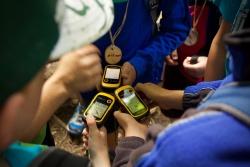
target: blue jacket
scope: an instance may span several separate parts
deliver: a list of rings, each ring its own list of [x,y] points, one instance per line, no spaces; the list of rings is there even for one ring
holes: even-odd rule
[[[152,25],[153,25],[150,13],[145,3],[145,0],[130,0],[129,5],[127,18],[123,29],[115,42],[116,45],[121,48],[123,55],[121,64],[128,61],[135,67],[137,74],[137,82],[159,82],[165,56],[169,54],[179,46],[187,37],[190,27],[190,19],[187,0],[161,0],[160,8],[163,12],[163,17],[161,21],[160,31],[155,37],[152,32]],[[121,24],[126,6],[127,2],[120,1],[122,2],[115,3],[115,19],[111,30],[113,34]],[[95,43],[103,55],[105,50],[111,43],[108,33],[106,35]],[[104,57],[102,55],[103,62],[105,62]]]
[[[178,167],[211,167],[215,166],[226,167],[250,167],[250,125],[244,123],[228,112],[214,111],[202,112],[192,117],[180,121],[174,124],[161,133],[158,138],[155,146],[153,150],[141,158],[136,166],[151,167],[155,166]],[[224,86],[219,89],[202,104],[200,106],[197,110],[201,110],[212,104],[221,103],[234,108],[240,111],[250,120],[250,105],[249,101],[250,97],[250,84],[246,85]]]

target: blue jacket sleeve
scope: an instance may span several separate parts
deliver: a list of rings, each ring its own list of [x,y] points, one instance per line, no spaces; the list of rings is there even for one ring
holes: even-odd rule
[[[130,62],[135,68],[137,72],[137,78],[141,78],[147,69],[152,69],[150,74],[153,82],[159,82],[160,76],[162,69],[165,56],[169,55],[170,53],[181,45],[186,38],[189,32],[191,24],[190,17],[187,0],[162,0],[160,5],[160,9],[162,12],[162,18],[160,22],[160,31],[151,41],[148,46],[142,49],[138,50],[136,54],[130,61]]]

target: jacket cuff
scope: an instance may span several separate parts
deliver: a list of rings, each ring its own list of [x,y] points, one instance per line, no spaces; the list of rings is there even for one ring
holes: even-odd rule
[[[141,138],[133,136],[129,137],[126,137],[121,139],[118,144],[119,147],[124,147],[128,149],[135,149],[141,146],[145,143],[145,140]]]
[[[141,80],[143,77],[145,73],[147,68],[145,67],[147,67],[147,63],[145,59],[146,58],[143,58],[139,56],[136,55],[136,56],[129,60],[129,61],[134,67],[136,71],[136,80],[139,80],[137,79]]]

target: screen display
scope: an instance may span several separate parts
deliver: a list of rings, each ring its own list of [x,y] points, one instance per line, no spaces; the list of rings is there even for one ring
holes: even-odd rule
[[[106,71],[105,78],[108,79],[114,79],[118,80],[119,78],[120,73],[120,69],[116,68],[107,68]]]
[[[130,89],[127,89],[119,93],[120,96],[123,101],[127,106],[132,113],[132,114],[137,115],[139,115],[143,113],[146,109],[144,105],[134,92],[134,91]]]
[[[92,114],[95,118],[100,119],[102,118],[109,106],[108,107],[107,103],[100,101],[98,101],[98,97],[99,98],[98,96],[94,103],[93,102],[89,109],[88,114]]]

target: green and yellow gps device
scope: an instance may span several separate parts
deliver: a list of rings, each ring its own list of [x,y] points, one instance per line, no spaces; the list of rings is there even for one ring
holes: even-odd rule
[[[115,94],[118,100],[122,105],[127,112],[136,119],[139,119],[147,115],[149,110],[147,106],[139,96],[134,89],[134,88],[128,85],[127,86],[123,86],[115,90]]]
[[[117,65],[107,65],[106,67],[105,65],[104,73],[102,79],[102,87],[105,88],[111,89],[115,89],[119,87],[120,87],[121,83],[121,67]]]
[[[87,108],[84,112],[84,117],[86,118],[88,114],[93,114],[91,115],[95,118],[97,125],[102,126],[105,121],[110,112],[110,111],[113,106],[115,102],[115,97],[109,94],[102,92],[101,92],[97,94],[96,95],[92,100],[90,104],[89,104]]]

